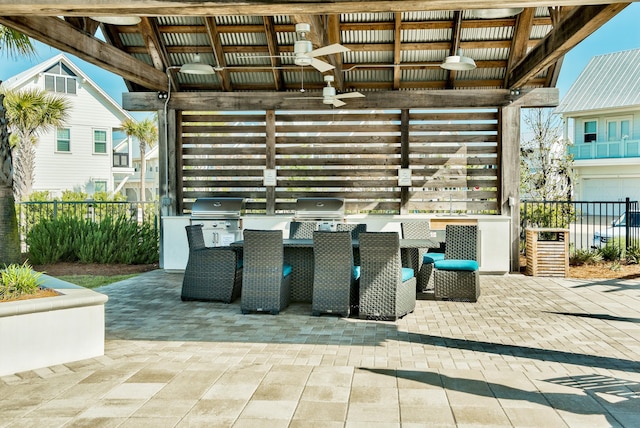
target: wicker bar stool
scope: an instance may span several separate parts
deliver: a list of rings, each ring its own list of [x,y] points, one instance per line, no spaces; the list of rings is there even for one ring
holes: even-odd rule
[[[237,252],[229,247],[206,247],[202,231],[203,225],[190,225],[185,227],[189,246],[189,258],[185,269],[181,293],[181,299],[185,301],[194,300],[232,302],[240,295],[242,283],[242,276],[243,268]]]
[[[314,271],[312,309],[312,314],[317,317],[322,313],[338,314],[347,318],[351,314],[353,306],[357,304],[357,288],[353,260],[352,241],[350,232],[344,231],[336,232],[316,231],[313,238],[314,262]]]
[[[478,228],[474,225],[446,225],[446,243],[445,256],[444,260],[435,261],[434,280],[434,290],[435,298],[439,300],[455,300],[476,302],[480,294],[479,275],[477,257],[477,246]]]
[[[359,314],[360,318],[395,320],[413,311],[416,303],[416,279],[412,268],[402,268],[398,232],[366,232],[360,234],[360,255],[361,259],[359,297]]]
[[[252,311],[263,312],[269,312],[275,315],[288,306],[290,297],[292,266],[284,264],[283,235],[281,230],[244,230],[243,259],[243,275],[241,301],[241,310],[244,315]]]

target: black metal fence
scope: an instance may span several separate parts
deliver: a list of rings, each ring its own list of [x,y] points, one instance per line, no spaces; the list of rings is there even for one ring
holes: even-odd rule
[[[571,256],[579,249],[591,249],[614,245],[620,248],[640,247],[640,208],[637,201],[631,201],[627,197],[625,201],[530,201],[524,200],[521,204],[521,248],[525,248],[525,228],[530,227],[541,227],[564,228],[569,230],[570,250]]]
[[[99,222],[106,217],[117,217],[124,215],[139,222],[149,222],[159,229],[159,202],[98,201],[89,200],[81,201],[55,201],[21,202],[16,205],[21,239],[24,248],[26,237],[32,227],[43,218],[55,219],[60,216],[68,216],[78,218],[84,218]]]

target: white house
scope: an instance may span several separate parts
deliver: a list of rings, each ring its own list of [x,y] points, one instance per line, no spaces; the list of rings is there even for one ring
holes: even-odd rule
[[[133,145],[119,127],[123,121],[132,117],[85,74],[64,54],[60,54],[4,81],[2,85],[14,90],[32,88],[39,88],[64,96],[71,101],[71,109],[68,121],[64,126],[43,134],[39,136],[36,150],[34,191],[49,191],[52,196],[60,196],[64,190],[89,191],[92,189],[112,193],[125,178],[134,174],[133,161]]]
[[[561,114],[565,122],[565,137],[574,143],[569,152],[574,156],[574,165],[576,176],[574,200],[608,201],[623,200],[628,196],[632,201],[640,199],[640,49],[619,52],[597,56],[592,59],[569,90],[556,111]]]
[[[133,163],[134,173],[126,176],[116,184],[115,192],[121,193],[127,196],[127,200],[132,201],[137,201],[141,200],[140,195],[140,171],[141,165],[139,145],[137,140],[133,141]],[[147,147],[145,155],[146,161],[145,184],[145,201],[153,201],[157,199],[159,194],[159,167],[158,146],[157,144],[152,148]],[[121,144],[125,145],[126,141]]]

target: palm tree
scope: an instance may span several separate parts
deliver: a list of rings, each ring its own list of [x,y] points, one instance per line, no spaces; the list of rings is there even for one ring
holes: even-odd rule
[[[129,119],[125,120],[121,125],[124,131],[128,136],[137,138],[139,142],[141,166],[140,169],[140,201],[145,202],[145,192],[146,188],[145,183],[146,159],[146,149],[154,147],[158,139],[158,130],[154,121],[150,118],[147,118],[139,122]]]
[[[0,93],[0,234],[4,242],[0,246],[0,266],[21,262],[21,253],[19,231],[15,208],[15,201],[13,193],[13,163],[7,123],[4,106],[4,96]],[[20,54],[28,56],[35,54],[35,48],[28,37],[4,26],[0,26],[0,53],[9,56]]]
[[[62,126],[67,119],[70,108],[70,101],[63,96],[50,93],[40,89],[34,88],[21,91],[5,90],[5,107],[9,129],[13,131],[17,138],[15,162],[14,169],[15,173],[14,180],[14,196],[19,200],[26,199],[31,192],[34,180],[35,166],[35,151],[39,135],[54,128]]]

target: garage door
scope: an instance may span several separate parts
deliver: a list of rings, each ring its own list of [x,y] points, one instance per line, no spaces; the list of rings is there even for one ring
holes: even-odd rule
[[[601,178],[595,179],[585,178],[582,182],[582,200],[589,201],[624,201],[626,197],[630,197],[631,201],[636,201],[640,200],[640,178]]]

